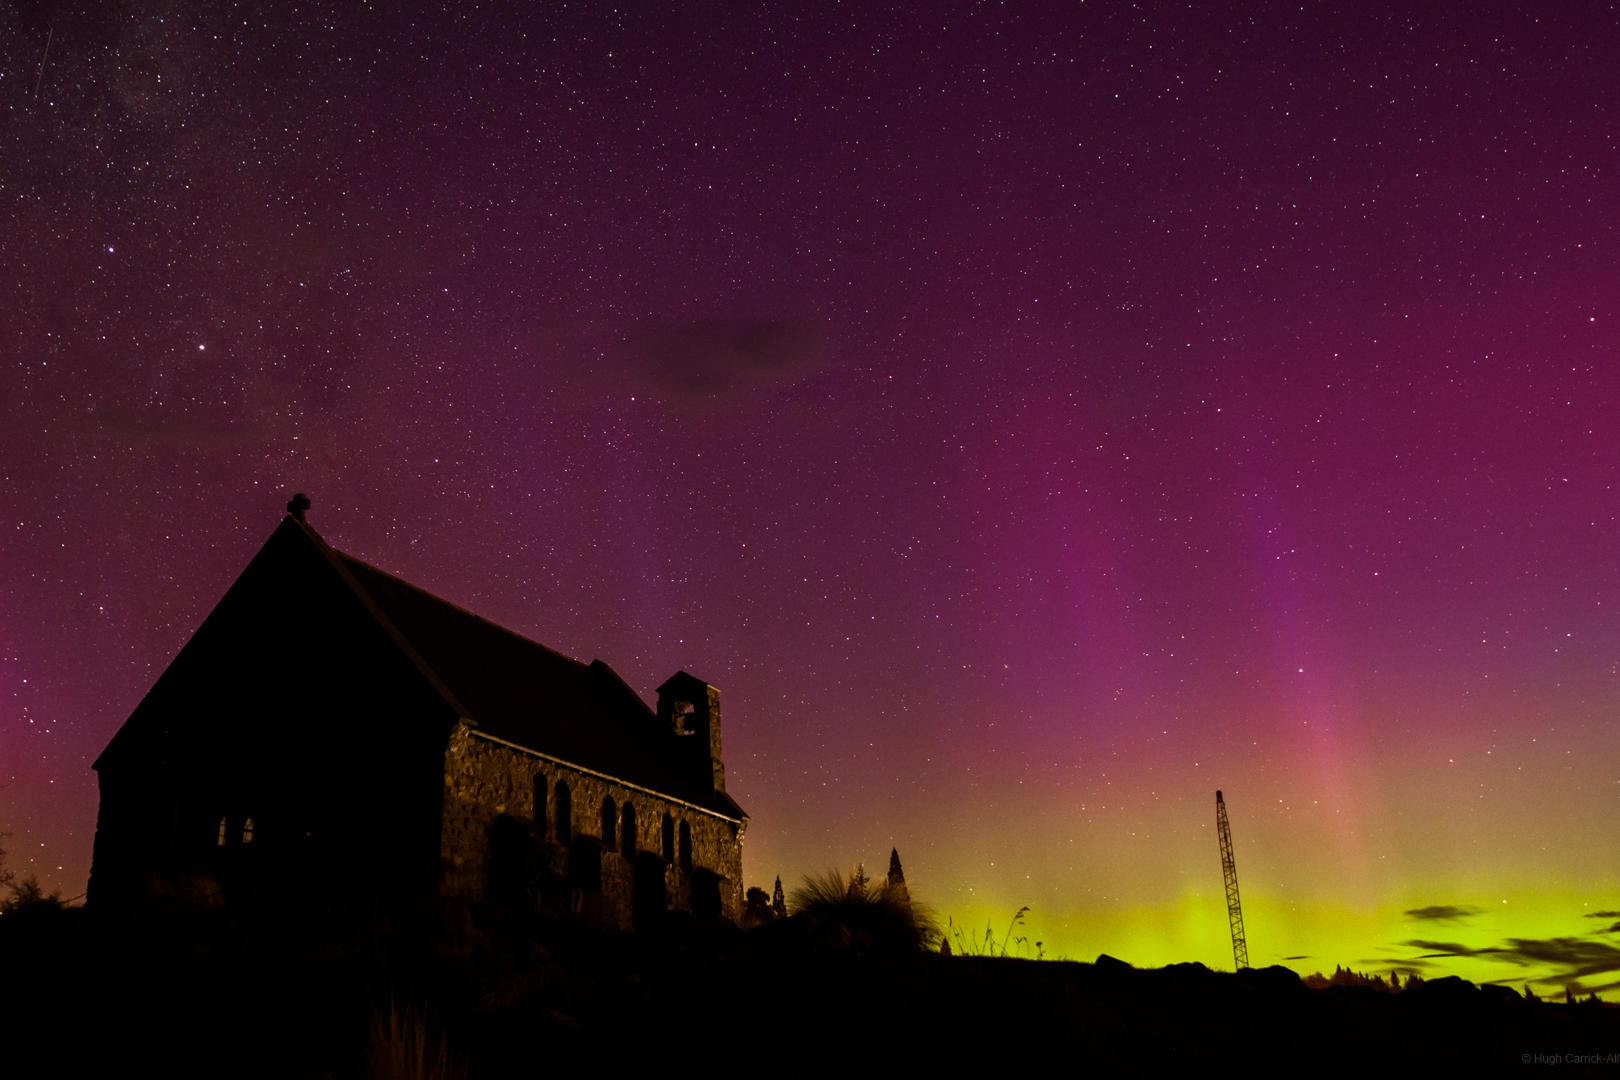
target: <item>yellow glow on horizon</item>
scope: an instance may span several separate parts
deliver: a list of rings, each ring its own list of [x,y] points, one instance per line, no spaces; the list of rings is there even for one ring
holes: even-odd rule
[[[1429,980],[1454,974],[1475,983],[1502,982],[1520,991],[1529,982],[1539,994],[1552,994],[1580,980],[1563,978],[1556,963],[1513,953],[1516,943],[1569,942],[1598,935],[1620,919],[1594,918],[1593,895],[1617,891],[1610,888],[1545,888],[1456,905],[1455,913],[1438,912],[1422,918],[1396,899],[1368,908],[1259,893],[1244,899],[1243,911],[1251,966],[1280,964],[1304,976],[1318,971],[1330,975],[1338,965],[1371,975],[1416,971]],[[988,925],[998,950],[1006,940],[1008,955],[1034,957],[1038,941],[1045,958],[1091,962],[1103,953],[1142,968],[1197,961],[1215,970],[1231,971],[1233,961],[1224,896],[1215,890],[1187,890],[1170,902],[1029,912],[1008,939],[1008,928],[1016,907],[978,901],[940,914],[979,951]]]

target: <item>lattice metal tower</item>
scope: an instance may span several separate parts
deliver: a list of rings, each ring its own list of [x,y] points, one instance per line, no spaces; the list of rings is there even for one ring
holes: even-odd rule
[[[1241,970],[1249,967],[1248,955],[1237,881],[1230,828],[1222,792],[1218,790],[1216,797],[1217,825],[1234,958],[1236,969]]]

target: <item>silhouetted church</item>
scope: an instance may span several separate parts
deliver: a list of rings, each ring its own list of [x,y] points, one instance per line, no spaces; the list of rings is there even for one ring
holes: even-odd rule
[[[87,902],[95,906],[133,906],[165,901],[238,904],[406,898],[439,893],[541,907],[625,928],[669,907],[737,920],[742,911],[741,842],[746,815],[725,792],[718,692],[684,671],[662,684],[654,711],[600,659],[587,665],[534,643],[328,546],[303,518],[309,501],[299,495],[288,515],[97,759],[101,800]]]

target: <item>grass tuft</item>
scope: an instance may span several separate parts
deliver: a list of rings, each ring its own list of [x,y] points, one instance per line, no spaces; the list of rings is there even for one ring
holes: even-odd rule
[[[905,893],[871,881],[858,873],[850,879],[835,869],[822,874],[808,875],[791,896],[791,912],[809,921],[825,938],[861,951],[890,953],[913,952],[931,947],[940,934],[926,907],[910,899]]]
[[[1026,905],[1017,909],[999,941],[992,924],[988,922],[982,937],[969,935],[949,918],[945,938],[949,945],[949,951],[956,955],[986,957],[1024,957],[1038,960],[1045,959],[1044,942],[1038,941],[1031,943],[1026,935],[1015,934],[1023,925],[1030,908]]]
[[[368,1080],[465,1080],[465,1068],[452,1057],[447,1043],[433,1028],[425,1011],[411,1005],[401,1007],[396,1000],[390,999],[386,1017],[379,1008],[373,1007],[363,1075]]]

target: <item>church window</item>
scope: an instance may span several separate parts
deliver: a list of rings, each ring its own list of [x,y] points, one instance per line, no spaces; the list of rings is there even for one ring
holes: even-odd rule
[[[633,806],[628,802],[623,806],[620,839],[620,852],[626,858],[634,858],[637,852],[637,839],[636,818]]]
[[[559,843],[566,845],[572,842],[571,796],[569,785],[565,780],[559,780],[555,789],[555,804],[556,838]]]

